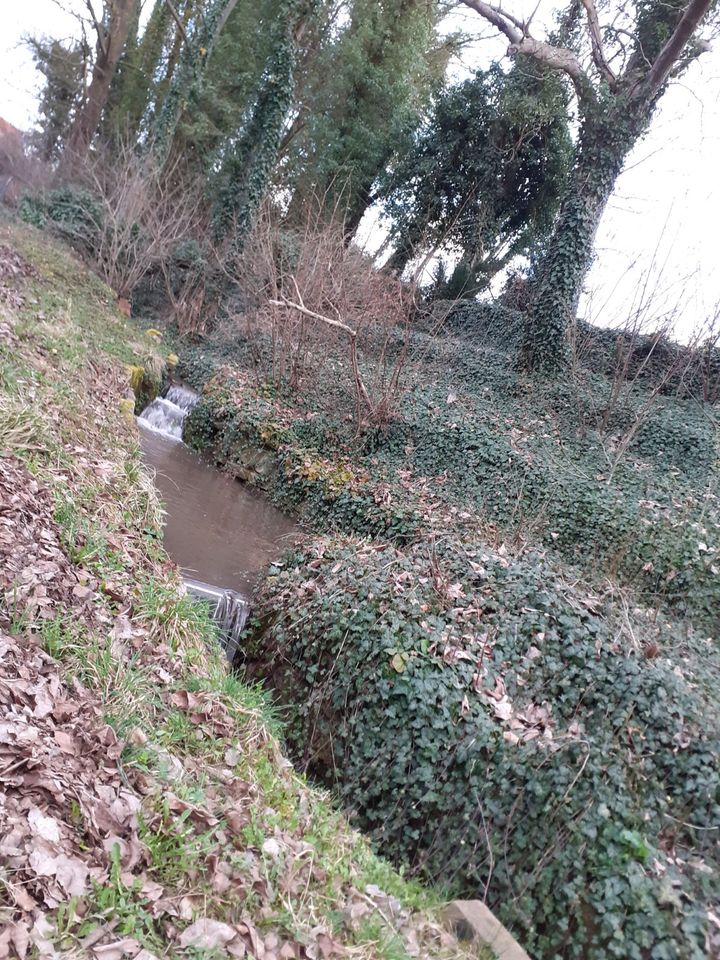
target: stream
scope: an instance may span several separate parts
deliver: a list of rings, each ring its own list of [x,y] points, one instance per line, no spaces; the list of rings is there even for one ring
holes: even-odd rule
[[[181,441],[184,419],[197,401],[197,395],[187,387],[172,383],[163,396],[155,399],[137,419],[144,460],[155,470],[155,481],[165,506],[164,545],[169,555],[180,567],[190,592],[209,601],[214,618],[219,623],[222,643],[231,659],[235,651],[234,636],[241,630],[247,617],[249,600],[260,573],[273,560],[277,559],[299,534],[298,525],[271,504],[262,493],[222,473]]]

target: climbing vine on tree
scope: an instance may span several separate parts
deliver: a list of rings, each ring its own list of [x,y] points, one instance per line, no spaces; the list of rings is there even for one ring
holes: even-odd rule
[[[293,101],[296,46],[308,19],[313,15],[317,0],[283,0],[273,37],[270,54],[248,113],[247,120],[236,141],[231,141],[224,152],[219,180],[219,187],[214,207],[214,228],[216,237],[221,238],[235,223],[237,243],[241,244],[251,225],[256,210],[266,194],[278,151],[282,130]]]
[[[482,0],[463,0],[510,41],[508,54],[526,54],[566,78],[577,102],[580,124],[571,174],[562,202],[557,224],[536,265],[533,304],[527,319],[523,350],[524,364],[530,369],[554,373],[567,363],[566,330],[576,311],[584,277],[591,266],[594,235],[614,185],[629,152],[647,130],[652,114],[669,81],[678,76],[708,47],[699,34],[717,8],[714,0],[639,0],[620,9],[612,16],[590,0],[572,0],[562,17],[558,31],[547,40],[537,39],[531,31],[532,17],[525,21]],[[607,13],[607,23],[601,23],[601,13]]]

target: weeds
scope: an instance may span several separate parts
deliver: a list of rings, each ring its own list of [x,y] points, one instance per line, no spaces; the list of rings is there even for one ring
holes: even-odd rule
[[[10,452],[24,455],[47,452],[48,443],[46,426],[31,404],[15,397],[0,396],[0,451]]]

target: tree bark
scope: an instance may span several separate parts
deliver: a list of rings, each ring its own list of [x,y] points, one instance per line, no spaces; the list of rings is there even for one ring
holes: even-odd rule
[[[584,279],[592,263],[595,235],[614,186],[628,154],[649,122],[650,112],[635,104],[612,97],[608,102],[598,104],[585,116],[581,128],[572,179],[561,205],[557,223],[536,269],[531,313],[525,326],[523,349],[523,365],[534,370],[554,372],[566,366],[568,350],[566,332],[576,313]]]
[[[73,123],[61,165],[66,168],[86,157],[108,99],[112,82],[132,25],[136,0],[109,0],[107,7],[107,25],[100,23],[96,24],[97,36],[96,57],[91,80],[84,102]]]

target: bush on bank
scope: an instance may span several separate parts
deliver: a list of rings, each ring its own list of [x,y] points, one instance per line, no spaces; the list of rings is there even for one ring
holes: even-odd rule
[[[271,679],[289,704],[291,747],[312,771],[334,787],[378,848],[415,871],[472,896],[483,895],[533,956],[555,957],[700,959],[706,955],[707,912],[717,896],[717,826],[720,810],[716,681],[720,664],[712,644],[692,637],[680,640],[671,627],[638,609],[624,625],[605,602],[561,577],[541,555],[515,560],[474,543],[397,548],[365,541],[320,539],[267,580],[258,610],[259,628],[249,649],[249,669]]]

